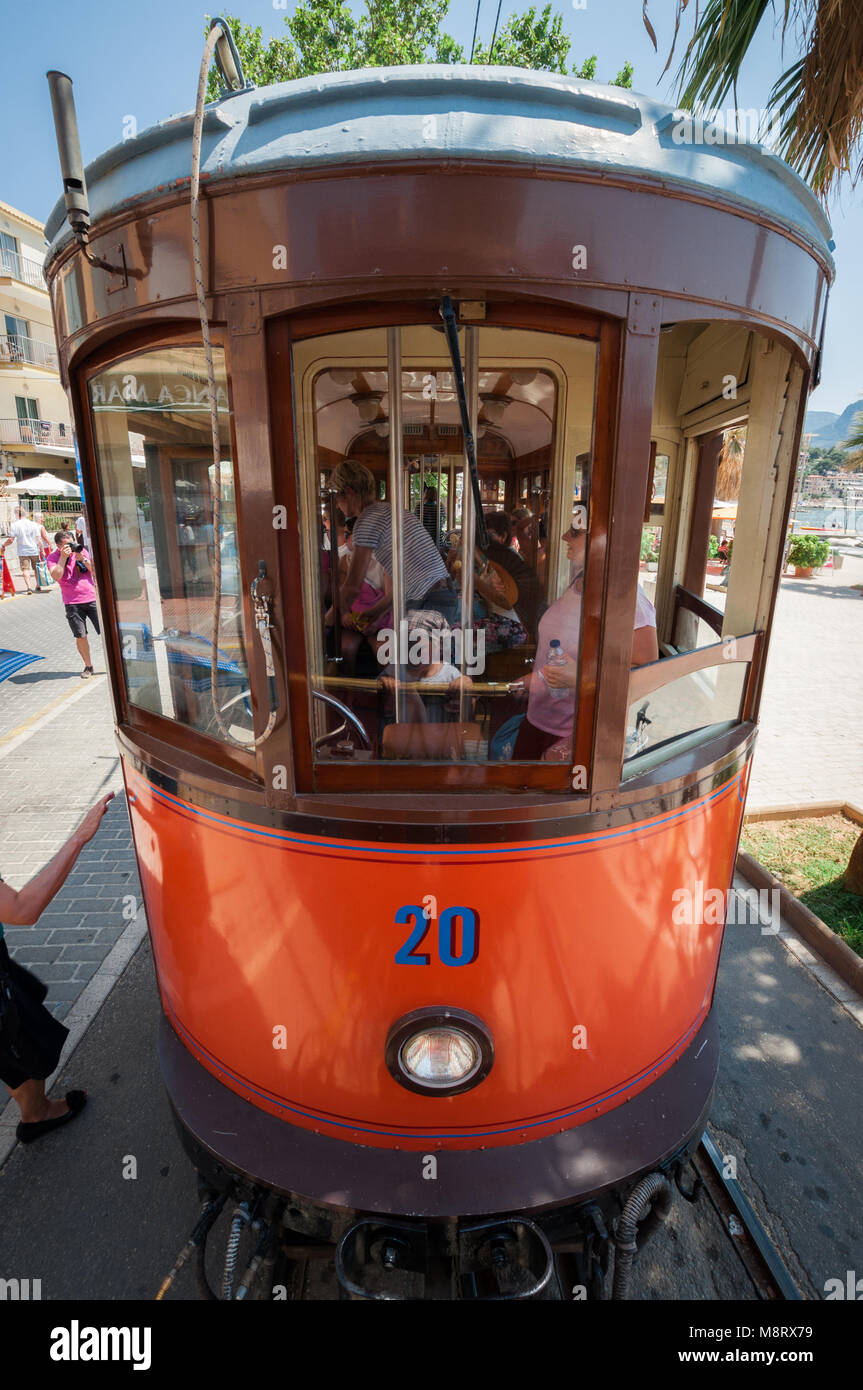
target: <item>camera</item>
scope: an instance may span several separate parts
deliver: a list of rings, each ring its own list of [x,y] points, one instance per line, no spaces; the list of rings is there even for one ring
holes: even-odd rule
[[[84,548],[84,542],[69,542],[71,553],[81,553]]]

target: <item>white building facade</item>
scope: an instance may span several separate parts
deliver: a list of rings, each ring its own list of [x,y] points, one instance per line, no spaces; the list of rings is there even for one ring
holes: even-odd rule
[[[3,483],[47,472],[74,483],[76,479],[73,433],[66,394],[60,381],[49,297],[42,270],[45,252],[44,225],[0,201],[0,492]]]

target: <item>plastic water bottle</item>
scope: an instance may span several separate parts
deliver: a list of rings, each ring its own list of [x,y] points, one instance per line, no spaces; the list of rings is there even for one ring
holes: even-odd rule
[[[564,667],[567,663],[567,658],[561,647],[559,639],[550,640],[545,665]],[[573,691],[568,687],[547,686],[551,696],[556,699],[564,699],[571,698]]]

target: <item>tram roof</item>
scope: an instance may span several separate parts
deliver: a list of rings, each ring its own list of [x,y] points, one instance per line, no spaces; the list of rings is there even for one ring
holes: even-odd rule
[[[202,148],[202,183],[210,186],[246,175],[375,161],[462,159],[581,169],[602,175],[636,177],[662,188],[696,191],[761,214],[797,230],[829,261],[833,246],[829,222],[811,189],[785,162],[757,143],[737,139],[714,143],[715,126],[682,126],[689,113],[623,89],[545,72],[473,65],[418,65],[330,73],[225,96],[205,108]],[[85,169],[93,223],[182,187],[189,178],[193,113],[169,118],[101,154]],[[61,197],[45,224],[52,255],[72,237]],[[680,132],[702,134],[702,140],[680,141]]]

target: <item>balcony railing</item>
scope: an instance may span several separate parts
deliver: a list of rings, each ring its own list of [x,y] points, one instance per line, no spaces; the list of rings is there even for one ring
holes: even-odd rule
[[[23,257],[19,254],[5,249],[0,249],[0,275],[7,275],[40,290],[48,292],[41,265],[34,261]]]
[[[0,364],[28,364],[51,369],[56,371],[58,366],[56,349],[52,343],[45,343],[20,334],[0,335]]]
[[[70,425],[37,419],[0,419],[0,444],[13,446],[17,444],[30,445],[73,447],[73,433]]]

